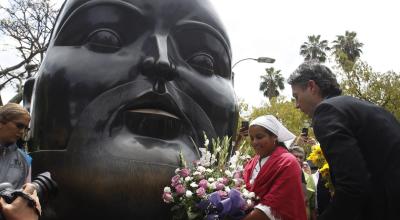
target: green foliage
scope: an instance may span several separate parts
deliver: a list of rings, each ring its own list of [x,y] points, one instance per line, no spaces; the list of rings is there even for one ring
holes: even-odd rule
[[[308,41],[303,43],[300,48],[300,55],[302,55],[303,56],[305,61],[316,60],[317,60],[322,63],[324,63],[325,62],[327,57],[326,52],[330,50],[328,46],[328,41],[326,40],[322,40],[321,42],[321,36],[319,35],[310,35],[312,36],[308,36]]]
[[[341,83],[341,87],[343,90],[344,94],[360,98],[376,104],[386,109],[395,115],[397,119],[400,119],[400,74],[390,71],[383,73],[376,72],[365,62],[356,62],[354,66],[350,72],[340,72],[342,78]]]

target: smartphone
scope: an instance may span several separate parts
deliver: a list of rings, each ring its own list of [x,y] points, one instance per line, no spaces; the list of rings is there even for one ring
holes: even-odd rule
[[[303,136],[307,137],[308,135],[308,128],[305,127],[301,129],[303,130],[301,131],[302,135]]]
[[[249,126],[249,121],[242,121],[241,124],[241,129],[248,130]]]

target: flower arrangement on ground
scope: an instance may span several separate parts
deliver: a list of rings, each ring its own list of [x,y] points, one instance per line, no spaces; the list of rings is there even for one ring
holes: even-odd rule
[[[329,167],[329,165],[326,160],[323,153],[321,148],[319,144],[312,146],[312,151],[308,157],[307,160],[310,160],[314,165],[318,167],[318,170],[322,177],[325,181],[325,187],[327,187],[332,195],[334,193],[334,189],[330,174]]]
[[[240,151],[236,151],[234,155],[229,158],[229,146],[230,140],[227,136],[221,139],[213,140],[209,149],[209,141],[206,136],[204,147],[199,148],[201,155],[200,160],[194,161],[189,167],[180,153],[180,167],[176,169],[175,174],[171,179],[171,185],[165,187],[162,197],[164,202],[172,205],[173,219],[188,219],[192,220],[203,219],[240,219],[244,217],[246,211],[254,206],[255,197],[254,193],[247,191],[242,176],[243,166],[251,156],[241,154]]]

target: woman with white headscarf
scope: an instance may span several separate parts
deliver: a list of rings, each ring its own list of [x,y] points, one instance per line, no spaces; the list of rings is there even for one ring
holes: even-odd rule
[[[301,170],[296,159],[292,154],[288,152],[283,142],[294,138],[295,136],[286,128],[272,115],[265,115],[257,118],[250,123],[249,132],[251,143],[257,155],[246,165],[243,174],[247,189],[255,193],[259,200],[253,210],[243,220],[306,220],[306,210],[301,182]]]

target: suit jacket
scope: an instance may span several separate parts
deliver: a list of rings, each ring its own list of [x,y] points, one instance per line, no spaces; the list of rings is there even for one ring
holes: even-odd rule
[[[313,118],[314,131],[329,164],[335,190],[335,194],[331,203],[318,219],[391,219],[400,219],[400,124],[394,116],[382,108],[368,102],[346,96],[339,96],[326,99],[316,107]]]

